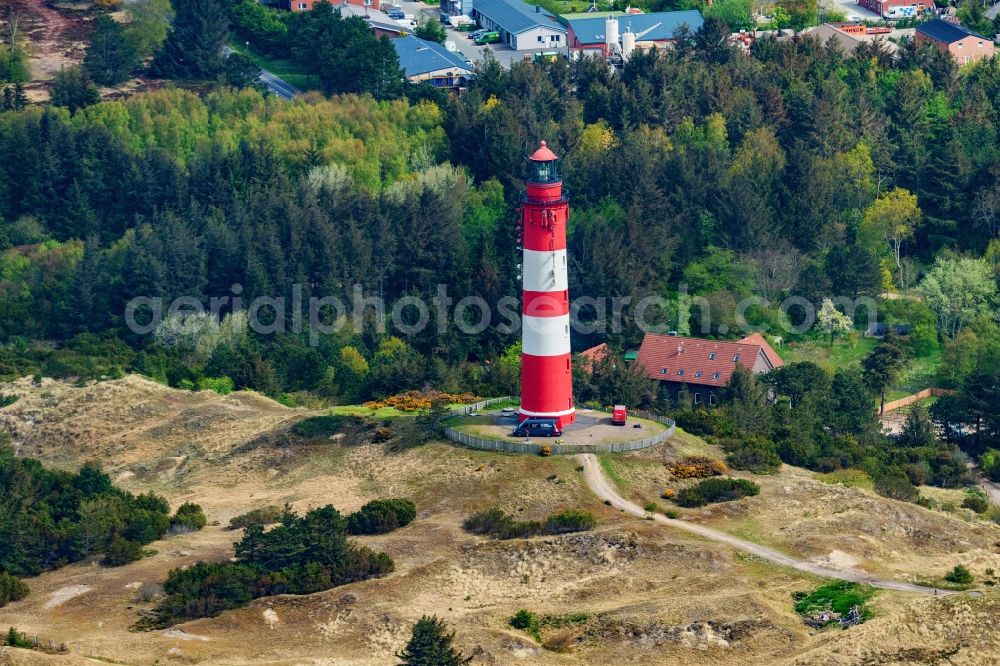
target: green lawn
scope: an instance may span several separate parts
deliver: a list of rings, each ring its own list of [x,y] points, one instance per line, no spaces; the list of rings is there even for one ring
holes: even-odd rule
[[[229,46],[235,51],[246,54],[261,68],[268,71],[303,91],[319,89],[319,84],[315,78],[305,73],[298,65],[287,59],[275,59],[254,49],[252,45],[248,51],[245,43],[233,42]]]
[[[787,363],[810,361],[832,372],[844,367],[861,362],[880,342],[876,339],[863,337],[853,346],[845,340],[835,340],[832,349],[827,340],[811,340],[789,343],[777,351]],[[887,400],[894,400],[937,385],[937,375],[943,353],[939,350],[934,353],[923,357],[911,359],[896,379],[886,397]]]
[[[810,361],[832,372],[855,363],[858,363],[876,347],[879,341],[873,338],[861,337],[854,346],[843,340],[837,339],[831,348],[827,340],[812,340],[789,343],[777,350],[780,356],[788,363]]]

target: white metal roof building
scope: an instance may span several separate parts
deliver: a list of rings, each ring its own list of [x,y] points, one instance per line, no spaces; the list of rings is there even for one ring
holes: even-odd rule
[[[501,42],[518,51],[531,51],[536,50],[565,52],[567,28],[559,23],[554,15],[539,6],[528,5],[521,0],[475,0],[474,15],[481,27],[499,32]]]

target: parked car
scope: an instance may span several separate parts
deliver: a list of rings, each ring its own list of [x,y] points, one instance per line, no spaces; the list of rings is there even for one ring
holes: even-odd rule
[[[405,14],[402,9],[394,8],[386,11],[388,17],[394,20],[400,20],[405,19]]]
[[[612,424],[626,426],[627,418],[627,408],[623,405],[615,405],[612,414]]]
[[[483,28],[473,31],[468,34],[468,38],[473,40],[477,39],[481,36],[489,31],[488,29]]]
[[[558,428],[556,419],[536,418],[527,418],[518,425],[511,434],[513,437],[560,437],[564,432]]]
[[[496,43],[500,41],[500,33],[496,31],[489,31],[484,33],[474,40],[477,45],[483,45]]]

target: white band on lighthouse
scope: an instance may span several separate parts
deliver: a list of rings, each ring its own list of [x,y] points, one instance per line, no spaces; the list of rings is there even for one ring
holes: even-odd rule
[[[523,253],[522,273],[523,277],[523,287],[524,291],[543,292],[561,292],[568,289],[566,256],[566,250],[542,251],[529,250],[525,249]]]
[[[571,353],[569,329],[571,317],[567,314],[553,317],[537,317],[526,315],[522,317],[522,353],[537,356],[554,356],[567,355]]]

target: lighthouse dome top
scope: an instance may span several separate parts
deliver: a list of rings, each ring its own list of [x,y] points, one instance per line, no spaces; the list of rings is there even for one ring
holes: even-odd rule
[[[540,143],[540,147],[531,155],[529,159],[534,162],[555,161],[557,157],[547,146],[546,141],[542,140]]]

